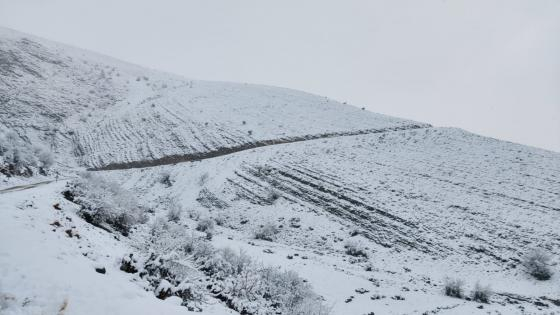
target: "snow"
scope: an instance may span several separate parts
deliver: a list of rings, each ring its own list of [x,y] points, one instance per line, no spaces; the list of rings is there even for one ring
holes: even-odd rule
[[[10,193],[8,199],[4,194],[0,199],[0,266],[0,301],[4,300],[7,308],[0,308],[0,313],[8,315],[15,314],[182,314],[191,313],[174,301],[163,301],[156,298],[152,292],[147,292],[138,284],[132,281],[129,275],[119,270],[117,262],[131,250],[124,242],[117,241],[114,236],[91,226],[75,215],[76,206],[62,198],[61,193],[65,183],[57,182],[31,189]],[[202,314],[230,314],[226,308],[217,304],[207,306]],[[71,229],[79,233],[80,238],[67,236],[66,229]],[[106,274],[99,274],[95,270],[99,265],[106,268]],[[60,203],[62,210],[53,209],[54,203]],[[62,225],[58,227],[52,225],[56,221]],[[60,311],[65,304],[65,311]]]
[[[347,314],[370,309],[384,314],[419,313],[449,306],[452,314],[485,312],[493,308],[518,312],[515,306],[484,305],[480,311],[477,303],[445,297],[441,292],[445,277],[457,277],[465,280],[468,293],[478,281],[499,293],[494,296],[495,303],[503,303],[505,294],[511,293],[533,298],[558,296],[557,276],[549,282],[538,282],[527,276],[519,262],[532,247],[543,246],[557,258],[560,251],[560,244],[556,236],[560,217],[558,200],[560,161],[558,154],[477,136],[457,129],[443,128],[427,128],[416,130],[315,140],[256,149],[197,162],[142,169],[105,172],[100,173],[142,196],[145,203],[164,210],[166,198],[178,199],[188,209],[194,209],[204,216],[225,218],[225,226],[214,239],[217,245],[243,249],[267,263],[298,271],[334,306],[333,314]],[[364,272],[364,263],[353,263],[343,250],[344,241],[355,238],[368,247],[374,272]],[[259,226],[271,222],[284,225],[275,243],[253,240],[253,235]],[[265,201],[269,187],[273,187],[282,197],[271,205]],[[158,182],[159,174],[168,174],[173,184],[170,188]],[[290,228],[290,218],[299,218],[299,228]],[[371,291],[364,295],[357,294],[354,290],[362,287]],[[385,295],[385,299],[371,300],[373,294]],[[360,230],[362,235],[351,237],[350,230]],[[372,286],[371,277],[376,278],[381,287]],[[351,295],[355,297],[350,303],[343,302]],[[296,252],[300,254],[292,259],[285,258]],[[393,299],[398,295],[404,297],[405,301]],[[274,253],[263,253],[270,248]]]
[[[214,227],[212,246],[246,251],[253,261],[298,272],[332,308],[332,315],[374,314],[535,314],[558,311],[560,239],[560,154],[487,138],[452,128],[435,128],[426,124],[371,113],[330,99],[287,89],[243,84],[192,80],[132,65],[103,56],[0,28],[0,127],[16,131],[27,143],[46,146],[55,152],[56,166],[46,176],[0,178],[0,311],[7,314],[183,314],[189,311],[176,296],[159,301],[146,280],[119,270],[121,259],[131,253],[146,256],[159,245],[163,251],[187,240],[201,220],[211,218],[221,222]],[[138,224],[128,237],[96,228],[77,215],[78,206],[61,196],[66,183],[85,167],[122,166],[122,170],[94,172],[130,191],[148,211],[148,222]],[[536,246],[552,254],[554,275],[550,281],[535,281],[522,269],[522,256]],[[443,283],[446,276],[465,280],[467,295],[478,282],[495,290],[489,305],[443,295]],[[180,211],[172,239],[151,240],[149,232],[165,222],[170,208]],[[236,314],[204,290],[203,314]],[[271,241],[255,240],[255,231],[270,223],[280,230]],[[368,258],[349,256],[343,245],[353,240],[366,250]],[[211,152],[216,157],[176,164],[174,157]],[[162,166],[129,169],[135,162],[160,161]],[[203,276],[190,260],[183,262],[193,279]],[[255,148],[250,145],[269,141],[266,146]],[[160,289],[171,283],[161,278]],[[223,150],[240,147],[239,152]],[[94,269],[105,268],[104,275]]]
[[[0,125],[5,125],[33,141],[48,144],[60,155],[58,159],[72,165],[78,164],[89,167],[100,167],[118,163],[156,159],[168,156],[207,152],[267,140],[284,139],[334,133],[402,127],[419,123],[373,113],[323,97],[283,88],[234,83],[197,81],[142,68],[99,55],[32,37],[6,29],[0,29],[0,51],[5,57],[0,84],[0,97],[8,100],[11,111],[0,112]]]

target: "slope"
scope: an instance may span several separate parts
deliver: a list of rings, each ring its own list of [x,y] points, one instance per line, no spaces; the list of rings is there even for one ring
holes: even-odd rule
[[[315,140],[256,149],[236,154],[198,162],[135,170],[100,172],[136,192],[146,204],[157,209],[166,209],[166,201],[176,199],[188,209],[226,224],[220,242],[229,246],[240,246],[265,260],[300,269],[312,278],[311,283],[335,305],[335,314],[348,314],[369,309],[385,314],[422,312],[448,307],[453,314],[475,312],[476,303],[461,302],[459,306],[454,299],[440,300],[441,284],[446,276],[463,278],[472,287],[479,280],[496,290],[492,306],[513,313],[532,309],[535,304],[543,303],[552,308],[557,307],[546,300],[557,296],[556,279],[545,283],[534,282],[524,271],[522,259],[532,248],[544,248],[556,258],[560,253],[560,241],[557,228],[560,223],[560,156],[554,153],[479,136],[453,128],[429,128],[416,130]],[[271,223],[281,227],[276,243],[250,241],[259,227]],[[356,242],[365,248],[370,258],[364,261],[345,254],[348,242]],[[295,251],[312,260],[282,262],[282,255],[261,254],[266,247],[285,254]],[[344,303],[360,286],[373,294],[388,297]],[[326,281],[309,269],[309,265],[333,276],[333,281]],[[160,183],[163,176],[168,176],[172,184],[169,188]],[[349,273],[345,280],[335,276],[338,272]],[[432,303],[420,302],[423,293]],[[373,271],[363,272],[370,263]]]
[[[286,141],[344,133],[361,133],[393,128],[421,127],[427,125],[368,112],[322,97],[287,89],[245,84],[197,81],[142,68],[89,52],[54,43],[6,29],[0,30],[0,124],[14,130],[31,142],[45,142],[59,155],[59,160],[70,164],[96,168],[125,163],[163,159],[170,156],[199,155],[224,149],[248,146],[263,142]]]

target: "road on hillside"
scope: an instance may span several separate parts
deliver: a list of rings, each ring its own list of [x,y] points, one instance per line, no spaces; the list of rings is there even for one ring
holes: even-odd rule
[[[20,185],[7,188],[0,190],[0,194],[3,194],[11,192],[24,190],[34,188],[38,186],[44,185],[55,181],[53,180],[47,180],[49,181],[45,181],[33,183],[32,184]]]
[[[418,129],[431,128],[431,126],[426,124],[413,124],[404,126],[375,129],[370,129],[347,132],[328,133],[287,138],[282,138],[270,140],[263,140],[247,143],[241,145],[229,147],[219,148],[211,151],[167,156],[150,160],[134,161],[119,163],[112,163],[99,167],[87,168],[88,171],[122,170],[125,169],[150,167],[202,160],[231,154],[247,150],[268,146],[292,143],[319,139],[382,133]]]
[[[6,194],[6,193],[18,191],[25,190],[29,189],[48,184],[53,182],[60,181],[68,179],[70,179],[73,177],[69,177],[65,178],[61,178],[57,180],[49,180],[22,185],[19,185],[6,188],[0,190],[0,194]]]

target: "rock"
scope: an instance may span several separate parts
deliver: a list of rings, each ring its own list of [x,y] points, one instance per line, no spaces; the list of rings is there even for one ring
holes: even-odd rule
[[[101,274],[105,274],[106,272],[106,271],[105,267],[97,267],[96,266],[95,271]]]
[[[386,297],[378,294],[374,294],[376,295],[373,295],[369,298],[372,300],[379,300],[384,298]]]
[[[135,265],[137,261],[133,258],[133,254],[128,255],[130,256],[125,256],[121,261],[121,263],[120,270],[125,272],[128,273],[134,273],[138,272],[138,270]]]

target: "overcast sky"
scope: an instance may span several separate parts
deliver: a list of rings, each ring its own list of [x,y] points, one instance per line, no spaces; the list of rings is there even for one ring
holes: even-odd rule
[[[106,54],[131,62],[184,75],[190,78],[257,83],[298,89],[327,96],[381,113],[428,122],[438,126],[457,126],[480,134],[553,150],[560,152],[560,0],[499,0],[409,0],[364,1],[246,0],[164,0],[152,1],[130,0],[95,0],[87,1],[65,0],[0,0],[0,25]]]

